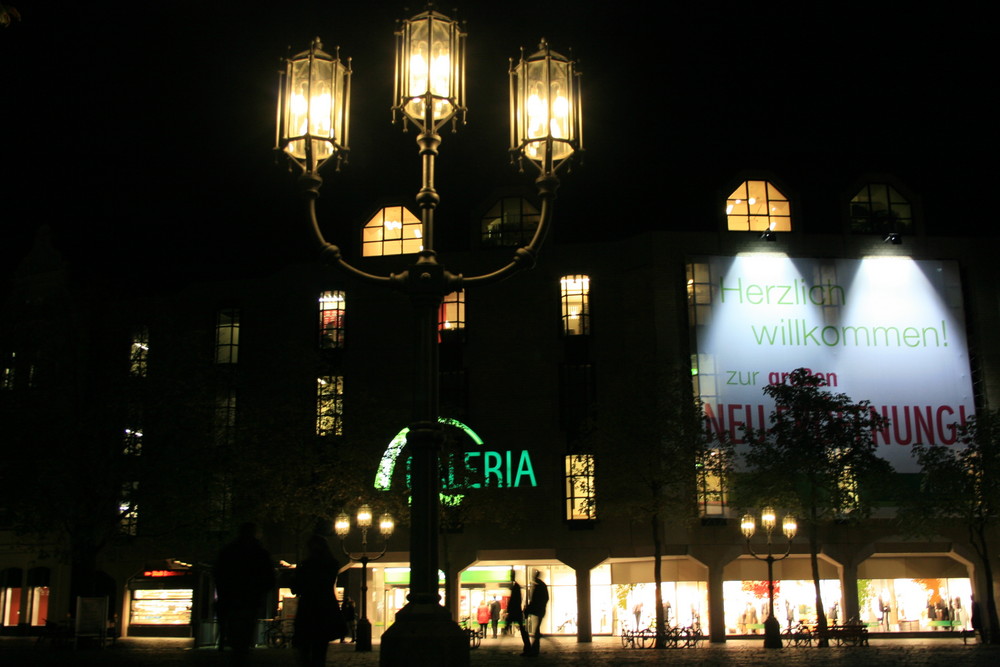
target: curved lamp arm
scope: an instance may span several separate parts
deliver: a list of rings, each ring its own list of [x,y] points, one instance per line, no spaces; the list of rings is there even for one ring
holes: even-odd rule
[[[328,242],[320,229],[316,212],[316,201],[322,180],[315,172],[306,172],[300,177],[306,201],[307,214],[312,230],[314,242],[319,251],[320,258],[324,263],[337,266],[354,276],[367,282],[384,285],[393,283],[393,277],[370,274],[355,267],[343,259],[339,247]]]
[[[541,207],[539,223],[529,244],[517,249],[513,258],[507,265],[491,273],[473,277],[467,277],[463,279],[464,283],[482,285],[498,282],[512,275],[519,270],[534,268],[538,254],[544,242],[552,221],[556,189],[559,184],[558,178],[553,175],[540,177],[536,182],[541,200]]]

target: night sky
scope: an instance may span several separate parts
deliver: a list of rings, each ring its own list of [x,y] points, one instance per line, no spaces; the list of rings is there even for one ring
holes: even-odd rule
[[[799,3],[791,10],[773,3],[663,3],[655,14],[651,4],[555,1],[535,4],[518,1],[499,3],[448,3],[439,10],[468,20],[469,125],[443,138],[438,179],[442,244],[461,244],[479,206],[500,188],[529,182],[507,165],[507,60],[545,37],[556,51],[573,52],[584,75],[586,162],[563,181],[556,236],[590,240],[645,229],[716,229],[718,197],[740,170],[761,169],[828,195],[831,211],[805,210],[804,226],[820,232],[837,222],[836,205],[854,179],[865,173],[892,173],[923,196],[929,233],[958,234],[988,224],[981,210],[996,186],[995,53],[989,46],[992,22],[960,3],[922,14],[870,8],[871,3]],[[276,73],[286,49],[303,50],[314,35],[354,61],[350,163],[341,174],[328,171],[320,205],[327,235],[353,233],[380,205],[411,202],[420,184],[415,134],[390,125],[395,20],[423,9],[420,3],[368,2],[39,3],[11,0],[22,20],[0,31],[0,113],[3,119],[0,258],[5,278],[28,248],[39,224],[53,227],[56,245],[83,275],[111,277],[114,282],[168,284],[243,271],[264,272],[307,256],[302,216],[292,177],[273,155]]]

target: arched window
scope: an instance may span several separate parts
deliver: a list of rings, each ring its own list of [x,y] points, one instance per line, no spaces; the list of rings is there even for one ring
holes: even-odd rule
[[[497,201],[482,219],[482,245],[487,246],[519,246],[529,243],[538,226],[540,218],[539,211],[528,202],[521,198],[515,197],[504,197]]]
[[[886,183],[869,183],[864,185],[850,201],[850,231],[854,233],[887,234],[910,233],[913,227],[912,205],[893,187]]]
[[[728,231],[780,232],[791,231],[791,219],[788,199],[770,182],[761,180],[749,180],[744,182],[730,194],[726,204]]]
[[[403,206],[392,206],[383,208],[372,217],[363,229],[363,256],[382,256],[418,253],[423,249],[423,232],[421,220]]]

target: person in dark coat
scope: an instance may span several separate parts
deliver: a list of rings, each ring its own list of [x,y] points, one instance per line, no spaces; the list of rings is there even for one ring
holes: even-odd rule
[[[501,604],[497,601],[494,595],[489,605],[490,619],[490,623],[492,631],[492,636],[495,640],[498,635],[498,628],[501,612]]]
[[[220,551],[214,570],[217,596],[217,614],[220,625],[220,649],[229,646],[233,651],[233,664],[245,664],[254,641],[254,635],[257,619],[269,616],[263,608],[268,594],[275,588],[275,570],[269,554],[257,538],[257,526],[252,523],[244,523],[239,527],[237,537]]]
[[[521,587],[515,579],[514,574],[512,569],[511,574],[511,591],[507,607],[507,625],[513,633],[513,626],[517,624],[524,646],[524,652],[527,653],[530,648],[530,639],[524,624],[524,616],[522,606],[522,594]]]
[[[534,636],[531,645],[525,651],[523,655],[530,656],[538,656],[540,651],[541,624],[544,617],[549,599],[547,585],[542,581],[540,571],[535,570],[532,590],[530,599],[524,611],[525,615],[529,617]]]
[[[298,602],[294,626],[293,646],[296,650],[301,667],[322,667],[325,663],[329,642],[346,636],[347,627],[335,595],[336,582],[340,567],[338,562],[331,552],[325,539],[319,535],[313,535],[307,542],[307,557],[295,569],[292,591],[298,598]]]
[[[356,610],[352,598],[346,597],[341,609],[347,628],[347,632],[351,639],[351,643],[355,643],[356,639],[356,631],[357,619]],[[342,638],[341,640],[342,644],[346,640]]]

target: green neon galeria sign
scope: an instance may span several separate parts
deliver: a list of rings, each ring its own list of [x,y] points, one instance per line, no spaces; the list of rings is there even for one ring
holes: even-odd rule
[[[451,492],[479,488],[515,488],[524,486],[537,487],[537,481],[529,452],[525,450],[489,450],[480,436],[464,423],[452,418],[439,417],[440,423],[460,430],[477,448],[457,454],[446,454],[443,459],[441,503],[457,506],[462,500],[465,494]],[[374,485],[377,490],[390,490],[397,461],[407,441],[408,427],[404,427],[390,442],[384,452],[377,470]],[[409,476],[407,460],[407,481]]]

